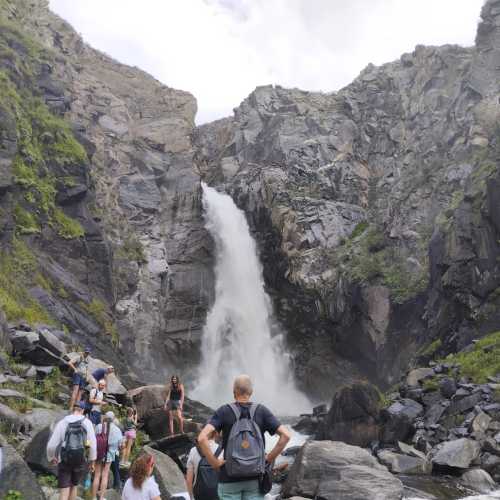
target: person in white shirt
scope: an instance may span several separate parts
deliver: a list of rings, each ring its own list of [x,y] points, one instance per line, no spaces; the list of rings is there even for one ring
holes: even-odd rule
[[[72,500],[76,499],[78,485],[87,473],[89,464],[91,470],[93,470],[97,452],[96,439],[92,423],[83,415],[85,404],[82,402],[74,405],[72,414],[65,417],[57,423],[47,445],[47,458],[50,463],[58,466],[58,486],[60,490],[60,500]],[[66,432],[70,424],[75,424],[80,422],[84,432],[85,441],[84,444],[88,455],[84,463],[76,466],[65,463],[61,458],[61,451],[64,452],[66,439]]]
[[[103,379],[98,382],[97,388],[92,388],[89,395],[89,401],[92,405],[90,413],[90,419],[95,426],[99,425],[101,423],[102,407],[104,403],[104,392],[106,388],[106,381]]]
[[[187,490],[190,496],[191,500],[194,500],[194,496],[193,492],[197,477],[198,467],[202,457],[198,449],[195,445],[190,451],[187,462],[186,482]],[[214,439],[208,440],[210,448],[214,454],[218,448],[218,443],[214,440],[218,436],[214,436]]]
[[[152,455],[148,453],[143,453],[133,463],[129,471],[129,477],[126,482],[122,494],[122,500],[161,500],[160,491],[157,483],[152,475],[155,463]]]

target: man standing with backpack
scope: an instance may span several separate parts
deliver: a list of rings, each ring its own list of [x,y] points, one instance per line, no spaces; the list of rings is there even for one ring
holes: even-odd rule
[[[87,473],[89,464],[92,470],[96,456],[96,439],[94,429],[91,422],[84,415],[85,403],[78,403],[73,406],[73,413],[65,417],[56,424],[47,446],[47,456],[49,463],[58,466],[58,486],[60,490],[60,500],[72,500],[76,498],[78,485]]]
[[[190,496],[191,500],[218,500],[218,473],[208,462],[201,452],[197,444],[190,451],[187,462],[186,482],[187,490]],[[216,440],[217,436],[213,439],[210,439],[209,444],[210,448],[217,458],[222,449],[222,445],[219,450]]]
[[[284,449],[290,438],[289,432],[265,406],[249,402],[253,389],[250,377],[246,375],[240,375],[235,379],[233,387],[234,403],[222,406],[218,409],[201,432],[198,438],[198,443],[203,454],[212,467],[219,470],[219,479],[218,492],[220,500],[262,500],[265,495],[261,488],[261,481],[265,474],[267,469]],[[224,451],[224,458],[219,458],[215,456],[210,447],[209,441],[215,432],[222,432],[222,444]],[[279,440],[269,454],[265,455],[265,432],[279,435]]]

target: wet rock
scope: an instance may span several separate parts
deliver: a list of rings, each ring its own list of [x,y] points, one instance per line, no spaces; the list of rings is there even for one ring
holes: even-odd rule
[[[460,480],[463,485],[471,489],[476,492],[480,493],[485,494],[492,492],[497,487],[495,482],[487,472],[481,469],[472,469],[467,471],[462,475]]]
[[[382,428],[381,429],[381,440],[386,443],[393,443],[399,441],[406,441],[414,434],[415,430],[414,422],[416,418],[422,415],[424,410],[422,405],[417,402],[410,399],[405,398],[397,401],[387,408],[381,411]]]
[[[426,458],[426,454],[405,443],[398,441],[397,445],[400,452],[406,455],[414,457],[423,459],[424,461]]]
[[[10,490],[19,491],[23,498],[31,500],[45,500],[45,496],[35,477],[21,457],[10,444],[0,434],[0,449],[2,461],[2,467],[0,471],[0,498],[5,498]]]
[[[482,399],[482,394],[479,392],[477,392],[468,396],[458,399],[453,398],[450,405],[448,407],[445,412],[445,416],[452,416],[460,414],[465,412],[475,407]]]
[[[437,450],[432,459],[433,466],[438,470],[442,468],[463,469],[467,469],[471,464],[475,460],[479,457],[481,447],[479,443],[467,438],[463,438],[446,442]]]
[[[153,474],[160,488],[161,497],[168,500],[173,494],[185,491],[185,482],[184,477],[177,464],[167,455],[146,445],[143,449],[155,457],[155,466]]]
[[[46,449],[52,430],[51,426],[46,426],[34,434],[25,451],[25,460],[32,470],[43,473],[57,475],[57,467],[47,462]]]
[[[327,499],[341,498],[350,500],[370,498],[398,500],[402,498],[403,492],[403,487],[400,481],[393,476],[367,452],[359,447],[351,446],[341,442],[323,441],[312,441],[305,444],[299,453],[288,475],[282,491],[283,497],[302,496],[311,498],[317,495]]]
[[[336,441],[342,441],[349,444],[365,447],[379,439],[379,421],[380,395],[378,390],[369,384],[359,384],[344,387],[334,395],[330,410],[321,425],[318,438]]]
[[[457,390],[457,386],[455,382],[452,378],[446,377],[440,381],[440,391],[443,397],[450,399],[455,393]]]
[[[480,433],[485,433],[489,426],[492,418],[488,415],[482,411],[475,416],[471,424],[471,432]]]
[[[415,475],[429,474],[432,470],[432,464],[424,458],[399,454],[385,449],[378,452],[377,456],[382,464],[388,467],[390,471],[396,474],[417,474]]]

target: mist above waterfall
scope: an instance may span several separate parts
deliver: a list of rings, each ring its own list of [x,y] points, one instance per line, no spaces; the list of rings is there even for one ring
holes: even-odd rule
[[[216,250],[216,280],[215,301],[207,317],[202,340],[202,361],[199,371],[198,382],[191,396],[213,406],[228,402],[232,397],[232,383],[235,376],[242,373],[250,375],[254,383],[254,401],[264,403],[273,411],[280,414],[297,414],[311,407],[307,399],[295,386],[289,357],[284,347],[281,333],[272,335],[272,309],[269,297],[265,292],[261,266],[258,258],[256,245],[251,235],[244,213],[237,208],[230,196],[220,193],[202,183],[206,227],[214,239]]]

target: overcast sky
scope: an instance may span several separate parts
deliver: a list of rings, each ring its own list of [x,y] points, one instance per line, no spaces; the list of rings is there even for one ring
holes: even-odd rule
[[[197,122],[202,123],[226,116],[258,85],[273,84],[310,90],[334,91],[351,82],[368,63],[381,64],[398,58],[402,53],[412,51],[416,44],[437,45],[448,43],[472,45],[483,0],[140,0],[50,0],[51,8],[74,26],[91,45],[128,64],[139,66],[170,87],[186,90],[194,94],[198,102]]]

